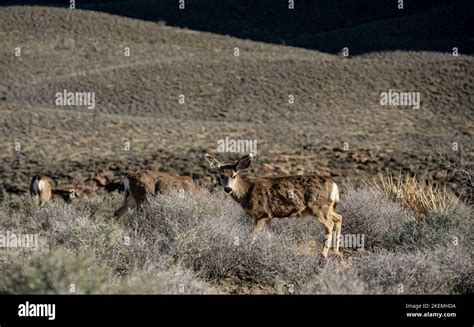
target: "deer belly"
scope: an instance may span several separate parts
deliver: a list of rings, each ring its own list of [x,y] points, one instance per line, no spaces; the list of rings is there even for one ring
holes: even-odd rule
[[[303,198],[300,196],[299,192],[275,192],[269,199],[269,203],[268,203],[274,217],[301,217],[302,213],[306,208]]]
[[[272,208],[272,212],[274,217],[278,217],[282,218],[289,217],[302,217],[304,211],[304,207],[302,208],[298,206],[279,205],[278,207]]]

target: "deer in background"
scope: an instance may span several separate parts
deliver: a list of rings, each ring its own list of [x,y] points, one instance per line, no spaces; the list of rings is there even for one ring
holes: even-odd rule
[[[66,202],[70,202],[74,198],[77,196],[74,190],[65,191],[65,190],[54,189],[56,184],[50,177],[43,175],[35,175],[32,179],[30,185],[30,194],[38,205],[43,205],[47,203],[57,199],[61,199]]]
[[[187,176],[181,176],[163,172],[145,170],[122,177],[124,185],[125,199],[124,204],[114,213],[114,217],[120,217],[130,209],[134,208],[140,205],[145,201],[148,194],[166,193],[173,191],[181,191],[181,190],[193,193],[197,192],[197,187],[192,178]]]
[[[256,222],[256,226],[252,234],[252,242],[256,241],[257,233],[269,223],[272,218],[295,217],[310,215],[323,225],[326,233],[326,237],[322,251],[322,262],[325,262],[332,243],[333,230],[335,231],[336,239],[335,253],[340,257],[339,246],[342,222],[342,216],[334,211],[339,199],[339,192],[338,187],[330,178],[316,175],[304,175],[277,177],[262,177],[251,181],[241,177],[240,173],[249,167],[253,158],[251,153],[234,162],[222,163],[206,153],[205,159],[211,172],[217,175],[225,192],[231,195],[233,199],[237,201]]]

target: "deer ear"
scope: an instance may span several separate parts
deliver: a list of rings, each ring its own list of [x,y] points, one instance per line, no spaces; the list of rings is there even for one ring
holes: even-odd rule
[[[253,156],[251,153],[241,158],[236,164],[236,170],[239,172],[247,169],[250,165],[252,161],[253,157]]]
[[[210,171],[214,173],[218,171],[218,170],[221,165],[219,161],[213,157],[208,154],[204,154],[206,155],[204,156],[207,164],[210,170]]]

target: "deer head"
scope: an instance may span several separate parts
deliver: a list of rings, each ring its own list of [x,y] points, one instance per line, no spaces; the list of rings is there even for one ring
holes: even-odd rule
[[[222,163],[218,160],[206,153],[205,159],[210,172],[218,176],[221,185],[226,193],[230,193],[236,189],[238,180],[238,174],[243,171],[247,169],[250,165],[254,156],[251,154],[246,155],[234,162],[226,163]]]

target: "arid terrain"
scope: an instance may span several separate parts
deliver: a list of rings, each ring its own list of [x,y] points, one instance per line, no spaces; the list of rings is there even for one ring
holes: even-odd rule
[[[41,172],[55,176],[61,188],[76,188],[82,196],[104,193],[106,185],[124,173],[144,168],[160,169],[190,175],[207,184],[212,183],[202,161],[204,152],[216,153],[218,140],[227,138],[257,140],[257,159],[249,174],[277,175],[289,173],[326,172],[341,178],[348,177],[356,179],[385,171],[415,174],[422,179],[432,179],[458,187],[443,169],[439,152],[452,152],[452,143],[456,141],[467,162],[472,162],[473,98],[473,58],[469,56],[445,53],[398,51],[368,54],[349,58],[285,46],[266,44],[171,27],[102,13],[42,7],[3,7],[1,23],[0,88],[1,132],[0,171],[1,189],[11,192],[26,191],[32,173]],[[421,92],[421,108],[380,106],[380,93],[390,89]],[[55,105],[55,93],[64,91],[95,92],[96,106],[92,110],[85,107]],[[21,57],[14,56],[15,47],[21,47]],[[130,47],[131,56],[124,56],[124,47]],[[288,95],[294,95],[294,104],[288,104]],[[185,95],[185,104],[179,104],[180,94]],[[236,46],[241,55],[234,56]],[[228,154],[229,159],[240,154]],[[124,143],[129,142],[129,152]]]
[[[0,6],[0,230],[38,236],[41,252],[28,249],[3,249],[0,253],[0,293],[71,293],[70,285],[77,285],[77,293],[396,293],[472,293],[472,175],[474,115],[474,59],[468,47],[452,50],[473,38],[461,35],[448,39],[457,29],[429,38],[442,27],[422,29],[412,40],[399,30],[451,17],[440,15],[450,5],[419,10],[409,16],[384,16],[382,6],[371,21],[367,12],[356,21],[322,19],[314,33],[302,34],[295,28],[287,33],[288,44],[280,44],[271,24],[252,41],[228,35],[210,33],[205,25],[198,31],[152,19],[142,20],[95,11],[37,6]],[[330,256],[328,267],[317,266],[317,254],[324,237],[322,229],[314,220],[279,220],[253,245],[247,240],[254,223],[221,189],[213,188],[216,182],[204,163],[204,153],[234,160],[244,153],[219,153],[219,143],[227,139],[257,142],[256,156],[245,177],[313,173],[331,175],[340,187],[344,235],[366,238],[361,247],[344,246],[342,264]],[[152,198],[144,207],[114,221],[113,212],[122,204],[122,195],[112,191],[120,189],[121,175],[143,169],[161,170],[191,176],[203,187],[198,194],[183,198],[174,193]],[[38,208],[26,194],[32,175],[39,173],[53,177],[61,190],[74,189],[79,198],[70,205],[55,202]],[[381,105],[381,94],[391,91],[420,93],[420,107]],[[95,107],[56,104],[57,92],[94,92]],[[362,36],[363,40],[348,57],[335,50],[341,40]],[[385,41],[393,35],[395,46]],[[252,35],[251,28],[238,36]],[[371,44],[371,31],[378,31]],[[238,14],[228,21],[238,23]],[[418,47],[409,43],[422,39]]]

